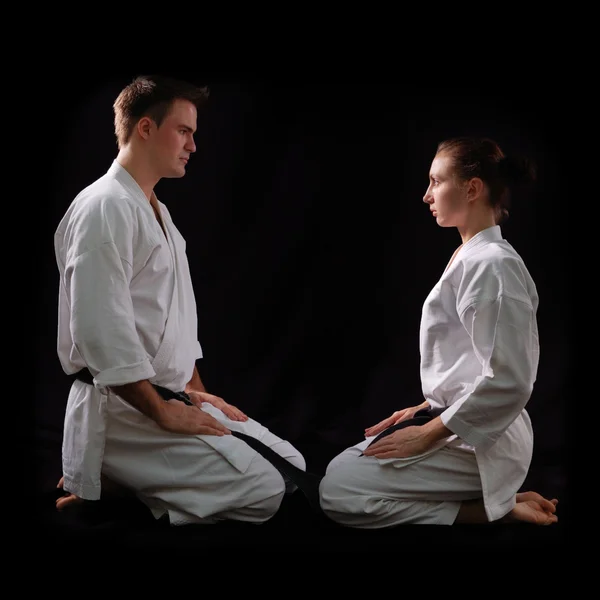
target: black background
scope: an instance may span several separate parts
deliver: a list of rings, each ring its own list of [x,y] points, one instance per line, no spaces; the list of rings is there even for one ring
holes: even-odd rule
[[[558,232],[570,228],[570,213],[556,208],[565,195],[562,162],[564,120],[546,117],[549,100],[543,89],[524,86],[456,87],[378,82],[270,81],[263,78],[215,78],[189,73],[171,73],[210,87],[210,100],[198,119],[197,148],[183,179],[160,181],[156,190],[185,238],[198,307],[199,335],[205,356],[197,365],[207,390],[235,405],[304,452],[309,469],[320,474],[336,453],[362,439],[364,429],[401,408],[421,403],[418,337],[421,306],[461,239],[456,231],[438,227],[422,200],[437,142],[454,135],[477,134],[494,138],[506,152],[527,152],[538,164],[539,181],[534,195],[513,207],[502,232],[524,259],[538,287],[541,354],[538,378],[528,408],[535,431],[534,459],[525,487],[553,497],[565,498],[568,482],[567,397],[570,362],[569,272]],[[52,490],[60,476],[62,421],[69,387],[55,354],[58,278],[53,249],[53,232],[74,196],[108,169],[117,152],[113,128],[112,102],[137,71],[93,80],[72,76],[56,84],[60,96],[39,146],[51,166],[50,193],[43,203],[42,257],[34,266],[39,289],[35,334],[37,348],[34,443],[38,492]]]

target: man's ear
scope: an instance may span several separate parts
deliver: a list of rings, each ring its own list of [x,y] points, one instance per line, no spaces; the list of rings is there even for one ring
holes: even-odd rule
[[[155,126],[154,122],[148,117],[142,117],[138,122],[136,128],[139,134],[142,139],[148,139],[152,130]]]

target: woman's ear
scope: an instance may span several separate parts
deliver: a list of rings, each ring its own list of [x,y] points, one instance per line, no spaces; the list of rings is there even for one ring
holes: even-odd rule
[[[474,177],[467,182],[466,187],[467,201],[472,202],[476,200],[482,196],[484,192],[484,184],[482,180],[478,177]]]

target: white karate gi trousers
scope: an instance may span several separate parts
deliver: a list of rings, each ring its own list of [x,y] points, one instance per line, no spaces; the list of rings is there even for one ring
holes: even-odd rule
[[[230,435],[226,436],[228,443],[239,446],[239,452],[255,454],[244,473],[235,467],[222,455],[197,436],[168,433],[114,394],[107,398],[107,428],[102,472],[105,476],[135,492],[139,499],[148,506],[157,519],[168,513],[171,525],[198,523],[210,524],[224,519],[260,523],[265,522],[277,513],[285,492],[294,491],[295,487],[285,480],[275,467],[243,441]],[[211,404],[204,403],[202,408],[231,430],[239,431],[257,438],[300,469],[306,470],[305,458],[290,443],[279,438],[266,428],[250,418],[245,422],[232,421]]]
[[[362,452],[375,437],[371,438],[345,450],[331,461],[320,484],[320,504],[326,515],[339,524],[351,527],[369,529],[385,528],[402,524],[435,524],[450,525],[454,523],[463,500],[482,498],[481,482],[474,452],[449,445],[413,462],[398,460],[382,464],[374,457],[361,456]]]

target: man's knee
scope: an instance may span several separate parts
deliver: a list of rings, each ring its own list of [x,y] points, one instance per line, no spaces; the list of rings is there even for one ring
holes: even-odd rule
[[[283,499],[286,489],[285,481],[279,471],[268,462],[260,457],[256,462],[253,469],[247,474],[251,482],[249,481],[254,493],[248,495],[248,497],[258,498],[243,508],[250,514],[253,521],[258,522],[263,522],[268,520],[274,516],[278,510]]]

